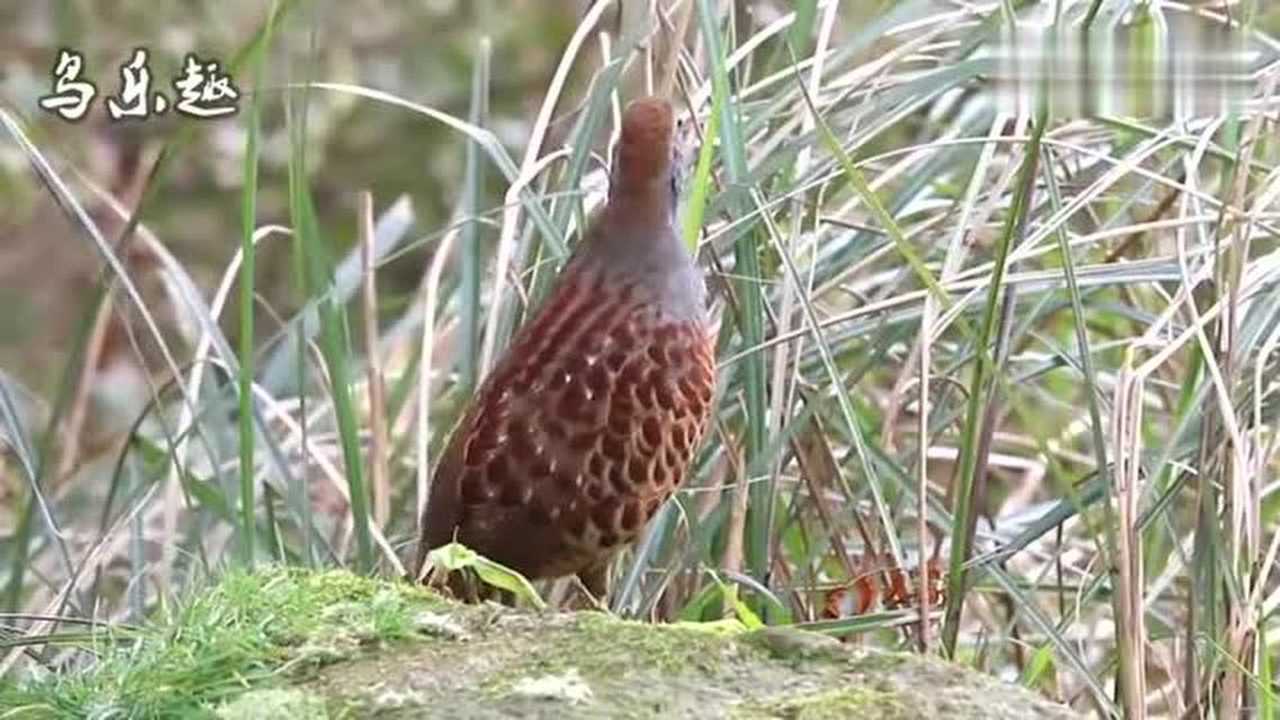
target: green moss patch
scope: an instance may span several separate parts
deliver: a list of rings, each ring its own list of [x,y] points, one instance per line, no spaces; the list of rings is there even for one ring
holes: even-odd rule
[[[895,693],[858,687],[823,691],[782,698],[771,701],[746,703],[732,713],[733,720],[754,720],[758,718],[786,718],[790,720],[839,720],[847,718],[866,717],[882,720],[906,720],[917,716],[908,714]]]

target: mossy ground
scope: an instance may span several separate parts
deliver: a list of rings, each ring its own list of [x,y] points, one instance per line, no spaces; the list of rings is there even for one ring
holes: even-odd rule
[[[846,717],[1071,717],[1065,710],[998,681],[934,659],[854,651],[821,636],[775,629],[748,634],[734,623],[659,626],[618,620],[598,613],[531,613],[490,606],[461,606],[406,584],[363,579],[341,571],[317,573],[275,568],[253,574],[232,573],[212,589],[133,635],[104,636],[93,645],[100,659],[83,670],[32,677],[0,687],[0,717],[251,718],[466,717],[699,717],[820,719]]]

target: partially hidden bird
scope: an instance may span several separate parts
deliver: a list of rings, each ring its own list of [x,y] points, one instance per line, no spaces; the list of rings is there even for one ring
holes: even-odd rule
[[[521,326],[456,425],[434,474],[421,522],[415,571],[421,578],[429,551],[455,540],[533,580],[576,575],[595,598],[605,597],[609,565],[616,553],[633,542],[686,477],[709,421],[715,384],[713,336],[707,319],[705,281],[677,228],[681,150],[672,105],[663,98],[648,97],[632,101],[624,111],[610,173],[607,203],[592,219],[543,303]]]

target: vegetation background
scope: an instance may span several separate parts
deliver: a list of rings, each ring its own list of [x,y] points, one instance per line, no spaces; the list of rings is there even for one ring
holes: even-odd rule
[[[343,2],[239,0],[173,4],[56,0],[0,5],[0,612],[0,670],[18,677],[37,667],[92,663],[78,648],[29,652],[76,622],[135,623],[232,567],[275,562],[399,574],[435,454],[485,367],[547,285],[601,191],[619,104],[674,74],[677,105],[697,120],[704,141],[688,182],[683,219],[715,294],[720,368],[717,423],[685,488],[616,570],[610,609],[649,620],[738,618],[801,625],[859,642],[943,653],[1102,716],[1277,717],[1277,348],[1280,344],[1280,147],[1276,146],[1279,9],[1269,2],[684,0]],[[1014,18],[1130,31],[1141,48],[1168,48],[1172,18],[1228,27],[1251,48],[1250,100],[1217,117],[1006,115],[994,98],[999,45]],[[222,60],[243,92],[238,115],[218,122],[167,116],[114,124],[102,104],[119,89],[119,68],[138,46],[150,49],[153,90],[168,90],[186,52]],[[99,91],[91,118],[71,124],[39,108],[59,47],[79,50]]]

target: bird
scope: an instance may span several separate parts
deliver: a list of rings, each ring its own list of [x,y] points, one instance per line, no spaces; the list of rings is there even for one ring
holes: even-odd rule
[[[533,580],[576,575],[594,599],[606,598],[609,566],[619,551],[635,542],[659,509],[685,481],[710,420],[715,387],[714,336],[709,322],[704,278],[678,229],[677,216],[683,149],[671,103],[662,97],[644,97],[631,101],[623,111],[604,207],[593,216],[542,303],[521,326],[455,425],[433,475],[421,519],[414,577],[422,578],[429,551],[455,541]]]

